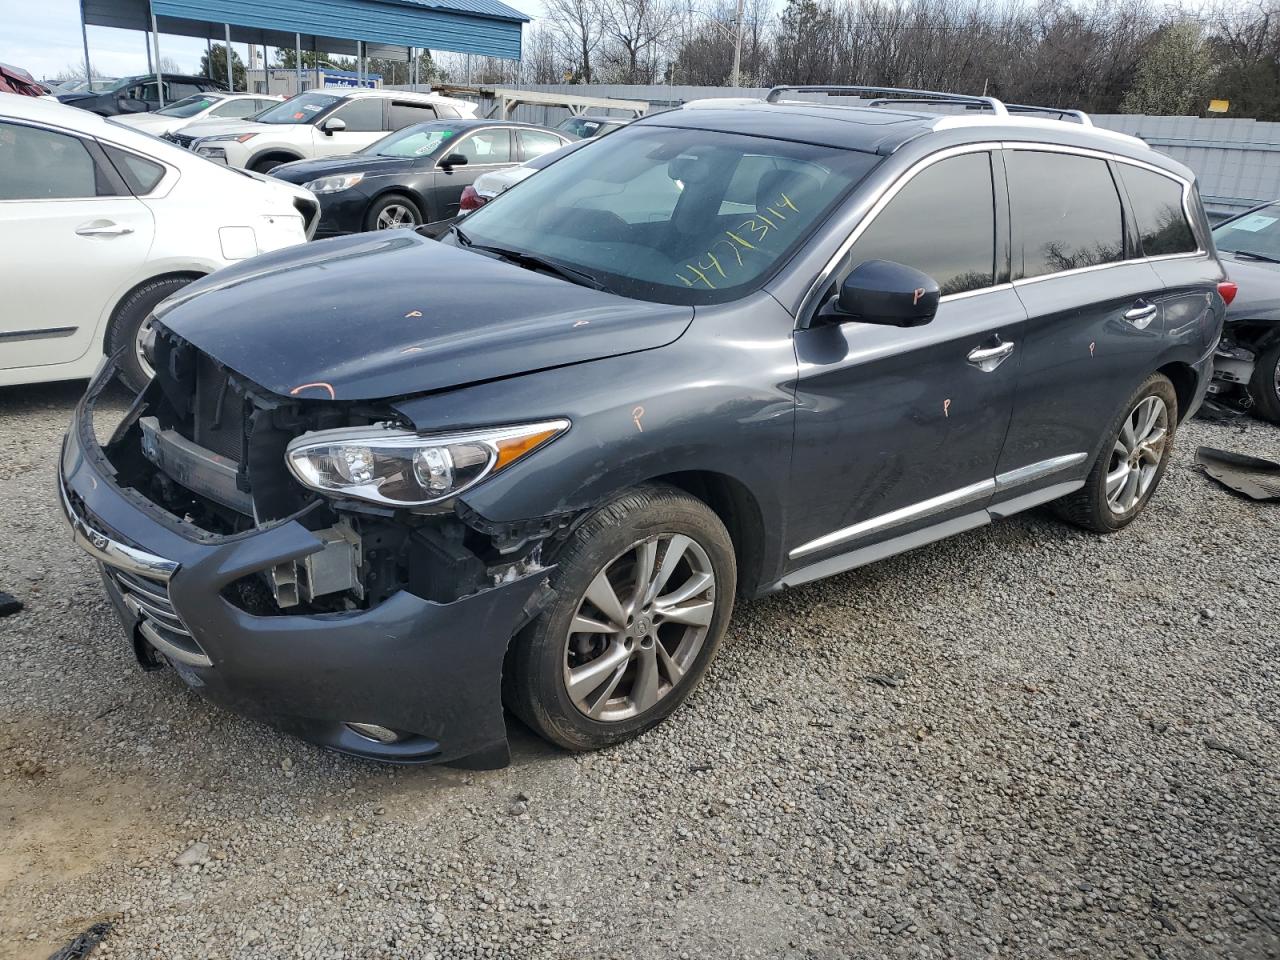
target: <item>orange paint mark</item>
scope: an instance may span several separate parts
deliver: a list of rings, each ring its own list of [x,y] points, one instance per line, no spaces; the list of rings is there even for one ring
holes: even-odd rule
[[[944,399],[944,417],[949,418],[949,409],[951,405],[952,401],[950,398]]]
[[[326,382],[316,382],[314,383],[309,383],[297,386],[290,391],[290,396],[297,396],[304,390],[311,388],[322,388],[328,391],[330,400],[336,399],[336,394],[332,385]]]
[[[417,310],[413,310],[405,314],[405,318],[420,318],[423,316],[422,312]]]
[[[641,420],[645,412],[644,406],[636,406],[633,411],[633,419],[638,431],[643,432],[643,428]]]

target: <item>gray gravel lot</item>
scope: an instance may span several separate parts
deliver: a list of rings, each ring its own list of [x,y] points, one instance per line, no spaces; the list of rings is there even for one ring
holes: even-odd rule
[[[1277,682],[1280,505],[1247,503],[1210,483],[1190,463],[1201,442],[1280,459],[1280,429],[1254,421],[1184,426],[1176,459],[1145,518],[1114,538],[1089,537],[1035,512],[852,574],[740,607],[718,661],[687,708],[641,741],[595,755],[567,756],[517,730],[514,765],[499,772],[386,768],[330,755],[205,704],[168,672],[146,676],[135,668],[90,562],[69,543],[54,502],[52,472],[59,441],[81,384],[0,390],[0,581],[29,606],[0,624],[0,958],[43,957],[97,920],[115,924],[94,958],[457,957],[1033,957],[1280,957],[1280,686]]]

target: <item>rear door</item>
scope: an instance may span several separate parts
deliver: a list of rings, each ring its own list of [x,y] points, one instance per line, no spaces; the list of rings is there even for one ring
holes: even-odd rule
[[[822,299],[834,295],[841,280],[860,262],[876,259],[908,264],[936,279],[943,295],[936,317],[923,327],[907,328],[860,323],[814,324],[794,334],[799,371],[792,483],[794,514],[788,526],[792,566],[803,565],[948,521],[964,526],[965,518],[980,517],[994,490],[994,474],[1013,406],[1025,312],[1007,281],[1007,207],[1000,166],[988,149],[968,149],[930,161],[909,178],[860,231]]]
[[[1111,420],[1153,368],[1163,329],[1161,298],[1163,284],[1150,264],[1138,258],[1133,230],[1127,228],[1114,166],[1102,155],[1068,149],[1031,146],[1005,149],[1009,193],[1014,287],[1029,316],[1023,341],[1018,399],[998,472],[1043,471],[1039,486],[1083,477]]]
[[[0,369],[75,361],[89,349],[99,349],[98,326],[104,310],[119,293],[123,278],[135,275],[147,257],[153,234],[153,218],[144,203],[130,194],[96,143],[61,131],[0,120],[0,258],[5,278],[0,323]]]
[[[457,216],[462,191],[484,173],[513,165],[515,156],[510,127],[494,127],[482,129],[464,136],[447,151],[441,159],[458,154],[466,158],[467,163],[446,168],[437,160],[433,207],[441,220]]]

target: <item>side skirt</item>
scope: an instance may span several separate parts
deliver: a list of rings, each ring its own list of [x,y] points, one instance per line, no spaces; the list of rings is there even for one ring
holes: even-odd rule
[[[984,509],[943,521],[909,533],[844,553],[800,568],[786,575],[761,591],[766,595],[838,574],[927,545],[957,534],[989,524],[995,519],[1008,517],[1067,495],[1083,487],[1084,479],[1056,484],[993,504]]]

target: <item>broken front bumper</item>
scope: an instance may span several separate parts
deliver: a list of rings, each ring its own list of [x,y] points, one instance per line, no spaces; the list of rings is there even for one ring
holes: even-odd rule
[[[509,640],[548,574],[545,569],[449,603],[430,602],[403,590],[372,609],[332,614],[263,617],[249,614],[224,598],[223,589],[242,577],[321,550],[322,541],[295,520],[231,537],[214,537],[186,527],[132,490],[120,488],[92,432],[91,409],[97,391],[92,388],[80,405],[64,443],[59,469],[59,498],[76,541],[102,566],[109,595],[142,660],[163,656],[189,686],[224,706],[321,745],[352,754],[399,763],[464,761],[482,767],[503,765],[508,757],[500,690],[502,665]],[[390,743],[356,731],[350,724],[395,731],[400,737]]]

